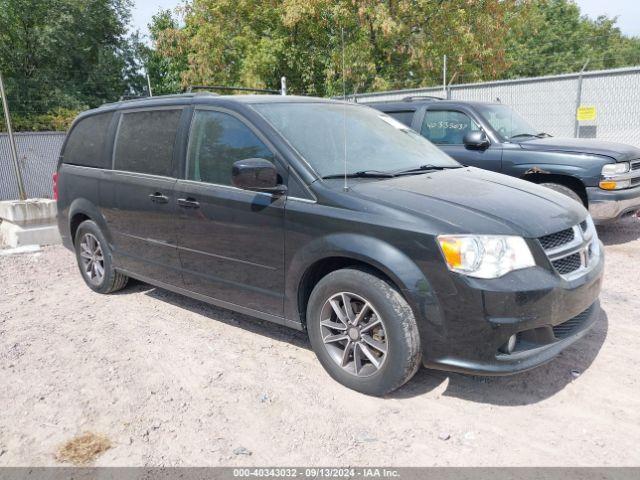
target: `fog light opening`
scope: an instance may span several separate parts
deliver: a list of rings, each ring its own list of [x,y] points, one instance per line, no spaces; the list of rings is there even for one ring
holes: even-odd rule
[[[517,334],[512,334],[509,338],[506,343],[501,346],[499,350],[501,352],[507,354],[511,354],[515,349],[517,341]]]

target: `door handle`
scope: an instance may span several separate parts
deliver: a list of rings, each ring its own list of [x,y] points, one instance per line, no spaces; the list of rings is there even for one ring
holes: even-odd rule
[[[168,197],[159,192],[155,192],[155,193],[149,195],[150,200],[155,203],[167,203],[168,201]]]
[[[191,197],[186,197],[188,198],[178,198],[177,200],[177,204],[182,207],[187,208],[191,208],[196,209],[200,207],[200,204],[195,199]]]

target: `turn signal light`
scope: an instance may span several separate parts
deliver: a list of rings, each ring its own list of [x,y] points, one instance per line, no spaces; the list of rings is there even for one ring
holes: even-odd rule
[[[611,180],[601,180],[599,183],[600,188],[606,190],[617,190],[631,187],[630,180],[621,180],[617,181]]]
[[[446,261],[451,268],[458,268],[462,266],[461,243],[460,241],[455,239],[449,238],[441,239],[440,244],[442,251]]]

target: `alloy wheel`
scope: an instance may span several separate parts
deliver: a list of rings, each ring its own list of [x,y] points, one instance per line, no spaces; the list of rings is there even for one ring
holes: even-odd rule
[[[321,311],[320,328],[324,345],[332,359],[343,369],[354,376],[365,377],[375,374],[383,365],[388,353],[388,345],[386,331],[383,319],[373,307],[369,301],[358,295],[346,292],[340,292],[330,297],[325,303]]]
[[[104,262],[104,257],[102,249],[98,240],[92,233],[87,233],[82,236],[80,243],[80,255],[82,272],[86,279],[92,284],[98,286],[102,284],[105,275]]]

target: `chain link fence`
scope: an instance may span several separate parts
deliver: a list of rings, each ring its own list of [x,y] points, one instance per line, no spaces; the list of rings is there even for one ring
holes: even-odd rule
[[[19,164],[25,185],[26,194],[30,198],[52,198],[53,193],[52,176],[55,171],[60,152],[65,136],[65,132],[29,132],[14,134],[18,155]],[[0,132],[0,200],[10,200],[18,198],[18,189],[11,157],[8,135]]]
[[[594,121],[579,122],[578,136],[625,143],[640,147],[640,67],[583,72],[581,94],[579,86],[581,74],[576,73],[534,78],[451,85],[445,93],[443,87],[438,87],[359,94],[352,97],[361,103],[390,100],[399,100],[410,95],[431,95],[469,101],[499,102],[509,105],[540,130],[560,137],[573,137],[576,124],[576,105],[596,107],[596,117]]]
[[[576,124],[576,105],[593,106],[596,110],[596,120],[579,123],[578,136],[626,143],[640,147],[640,67],[609,70],[582,73],[582,89],[579,88],[580,78],[579,73],[534,78],[451,85],[445,93],[442,87],[438,87],[360,94],[353,97],[360,103],[401,99],[410,95],[424,95],[447,96],[454,100],[499,101],[512,107],[539,129],[555,136],[573,137]],[[65,135],[61,132],[31,132],[15,134],[20,165],[28,197],[52,198],[52,178]],[[0,134],[0,200],[15,199],[18,195],[7,134]]]

